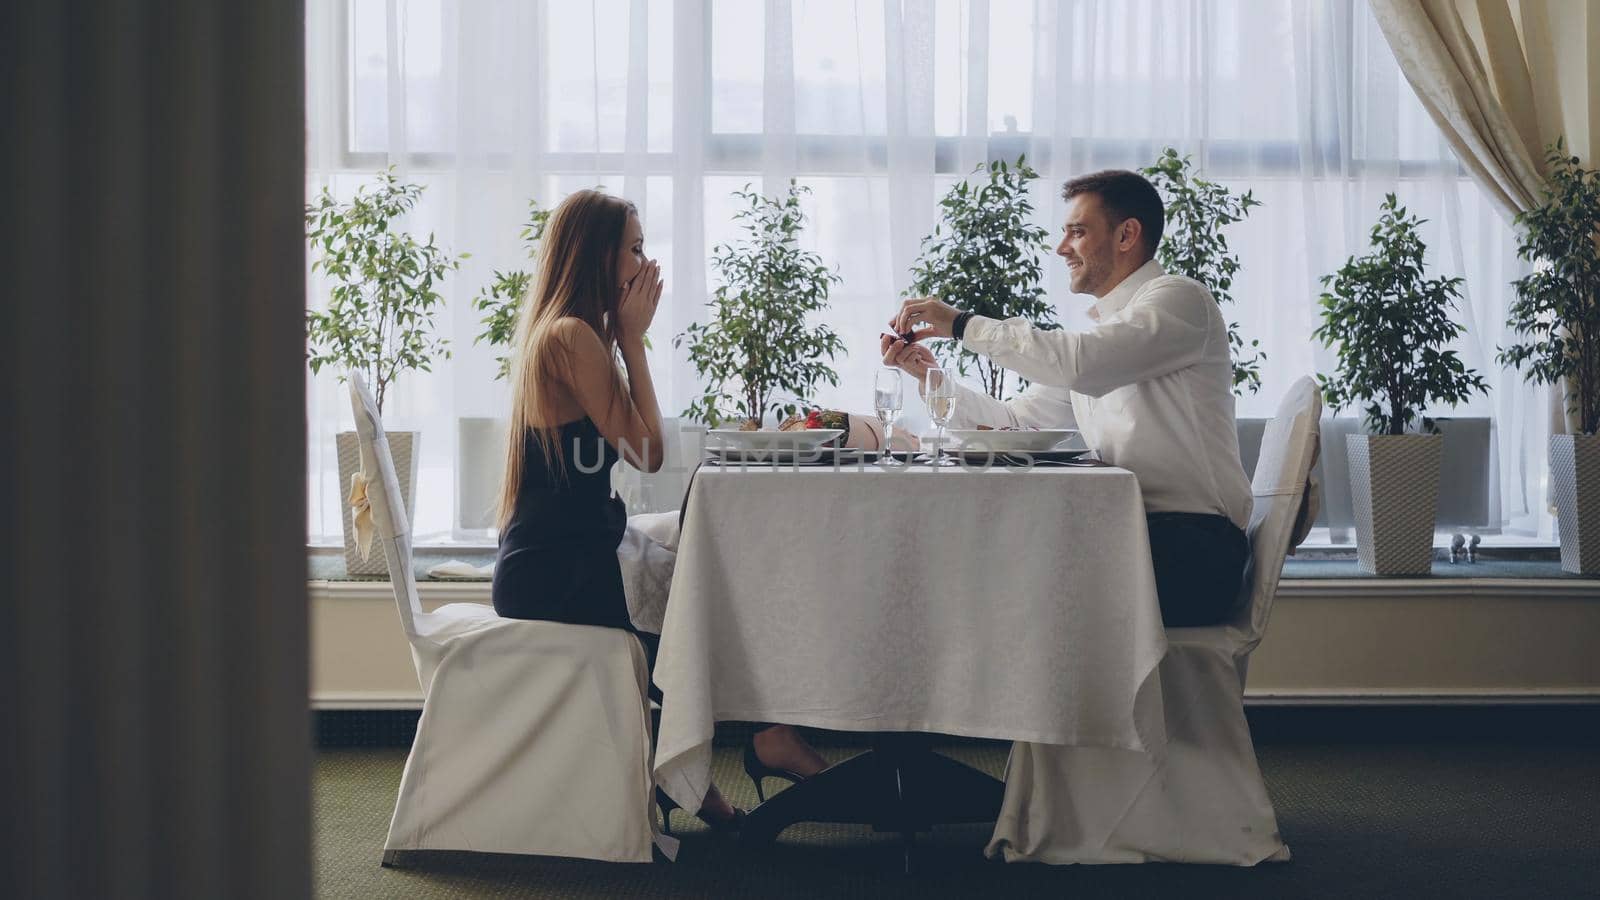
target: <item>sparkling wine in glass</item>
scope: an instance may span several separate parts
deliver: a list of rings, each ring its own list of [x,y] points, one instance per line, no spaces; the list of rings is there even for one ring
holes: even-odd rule
[[[901,413],[903,401],[902,386],[899,369],[885,367],[879,370],[875,378],[874,397],[874,407],[876,415],[884,427],[883,442],[880,452],[880,457],[886,458],[891,449],[890,442],[894,423]]]
[[[933,465],[939,466],[955,465],[954,461],[943,455],[944,430],[953,413],[956,395],[955,382],[947,371],[933,366],[927,371],[924,381],[924,395],[930,416],[937,429]]]

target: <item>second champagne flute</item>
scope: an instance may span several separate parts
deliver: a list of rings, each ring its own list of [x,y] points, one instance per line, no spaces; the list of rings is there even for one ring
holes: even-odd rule
[[[931,419],[937,427],[934,456],[931,466],[948,466],[955,465],[954,461],[943,455],[944,430],[952,415],[956,396],[956,386],[948,371],[935,367],[927,370],[924,382],[924,395]]]

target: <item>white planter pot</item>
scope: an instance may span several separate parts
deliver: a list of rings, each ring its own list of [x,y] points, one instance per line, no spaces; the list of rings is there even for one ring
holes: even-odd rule
[[[1587,575],[1600,574],[1600,436],[1558,434],[1550,436],[1549,449],[1550,475],[1556,502],[1563,571]]]
[[[361,470],[359,441],[356,432],[338,432],[336,439],[341,490],[340,497],[347,574],[387,576],[388,572],[386,560],[380,545],[375,541],[367,559],[363,561],[356,545],[348,499],[352,476]],[[420,437],[419,432],[386,432],[407,515],[407,523],[413,521],[414,505],[414,489],[418,468]]]
[[[458,442],[456,472],[456,528],[467,535],[477,535],[496,527],[496,518],[505,465],[508,422],[504,419],[481,417],[463,417],[458,420]]]
[[[1491,515],[1491,468],[1492,422],[1488,417],[1454,416],[1434,418],[1443,440],[1439,503],[1435,529],[1462,528],[1479,532],[1499,528],[1497,514]],[[1322,503],[1315,524],[1328,527],[1333,543],[1347,543],[1354,521],[1348,489],[1349,482],[1345,439],[1348,434],[1365,433],[1362,419],[1354,417],[1322,418],[1319,460],[1313,470],[1323,487]],[[1246,476],[1253,477],[1260,444],[1269,418],[1238,417],[1238,440]]]
[[[1360,569],[1378,575],[1426,575],[1431,573],[1443,440],[1439,435],[1346,435],[1346,444]]]
[[[662,468],[656,473],[641,472],[624,461],[613,467],[612,487],[624,501],[630,515],[673,511],[679,508],[692,472],[704,456],[707,444],[706,427],[679,418],[663,417],[664,459]]]

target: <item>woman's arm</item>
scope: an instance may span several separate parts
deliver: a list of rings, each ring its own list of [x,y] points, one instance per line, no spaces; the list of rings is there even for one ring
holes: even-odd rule
[[[577,319],[564,319],[556,325],[553,336],[562,343],[573,363],[569,371],[570,386],[585,412],[595,423],[603,436],[629,464],[647,472],[658,472],[664,462],[665,452],[660,411],[644,349],[643,336],[653,317],[663,289],[654,260],[634,277],[618,313],[619,346],[627,372],[626,390],[604,344],[592,328]]]
[[[629,459],[631,465],[648,472],[656,472],[663,466],[665,449],[661,414],[641,334],[622,338],[620,347],[628,377],[630,398],[636,414],[636,418],[650,427],[650,433],[639,449],[638,459]]]
[[[628,383],[625,387],[612,358],[593,329],[578,319],[566,319],[556,324],[551,337],[560,343],[571,363],[565,374],[565,380],[584,412],[596,425],[601,434],[629,464],[648,472],[659,471],[664,459],[661,419],[641,341],[634,350],[623,344]]]

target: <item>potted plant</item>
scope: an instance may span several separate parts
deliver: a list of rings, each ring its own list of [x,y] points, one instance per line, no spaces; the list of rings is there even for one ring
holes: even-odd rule
[[[1516,297],[1508,312],[1507,327],[1523,341],[1501,349],[1498,360],[1504,365],[1522,368],[1528,381],[1563,386],[1569,432],[1550,436],[1549,463],[1556,504],[1563,570],[1589,575],[1600,573],[1600,435],[1600,311],[1600,170],[1582,168],[1578,157],[1567,155],[1560,139],[1547,151],[1548,175],[1542,204],[1517,215],[1520,257],[1535,264],[1534,272],[1513,282]]]
[[[1242,221],[1253,207],[1261,206],[1250,191],[1235,195],[1219,184],[1195,176],[1189,158],[1168,147],[1154,165],[1140,170],[1163,194],[1166,228],[1156,257],[1167,272],[1193,278],[1206,286],[1219,305],[1232,302],[1231,287],[1241,264],[1237,255],[1231,252],[1222,227]],[[1237,322],[1227,324],[1235,394],[1256,393],[1261,387],[1260,369],[1267,356],[1259,350],[1259,340],[1252,340],[1247,350]]]
[[[1338,370],[1333,377],[1318,375],[1327,404],[1336,409],[1360,401],[1369,433],[1346,435],[1359,560],[1363,571],[1380,575],[1429,574],[1443,443],[1432,420],[1421,411],[1440,402],[1453,406],[1486,389],[1481,376],[1466,368],[1453,351],[1441,349],[1465,330],[1453,318],[1462,278],[1423,278],[1425,247],[1417,231],[1424,220],[1412,216],[1389,194],[1371,231],[1372,253],[1350,258],[1337,273],[1323,277],[1322,324],[1314,333],[1326,346],[1337,348]]]
[[[494,270],[494,279],[472,301],[473,307],[484,315],[480,321],[484,330],[474,338],[474,344],[486,342],[492,346],[508,347],[515,332],[516,315],[531,286],[533,274],[528,270],[514,269],[505,271]],[[529,218],[519,235],[529,260],[535,259],[552,211],[541,207],[536,199],[529,199]],[[507,379],[510,371],[510,356],[496,356],[498,366],[496,380]]]
[[[936,296],[981,316],[996,319],[1023,317],[1044,330],[1059,327],[1054,321],[1055,309],[1045,296],[1042,256],[1049,250],[1049,231],[1033,221],[1029,185],[1039,177],[1020,155],[1014,164],[995,160],[971,173],[987,179],[959,181],[941,200],[942,220],[923,240],[906,296]],[[953,353],[954,368],[963,376],[975,369],[986,394],[1003,400],[1013,379],[1021,387],[1027,383],[999,365],[964,348],[957,342],[946,342],[938,352],[946,360]]]
[[[706,387],[682,415],[716,428],[731,420],[746,428],[759,428],[770,411],[777,419],[796,413],[820,383],[838,384],[838,375],[827,363],[844,351],[843,341],[831,329],[812,320],[827,307],[830,288],[841,278],[823,264],[819,255],[801,248],[798,240],[805,223],[799,197],[809,191],[791,180],[785,197],[767,198],[747,187],[733,193],[744,205],[734,216],[746,233],[744,241],[714,247],[712,263],[722,282],[709,303],[711,320],[693,323],[673,339],[675,347],[687,345],[689,358]]]
[[[307,237],[315,256],[312,267],[332,282],[325,310],[307,310],[308,360],[314,375],[331,364],[342,383],[350,372],[360,372],[372,390],[380,414],[397,379],[407,371],[430,371],[433,359],[449,356],[447,341],[434,335],[434,316],[443,302],[437,287],[449,271],[457,269],[466,253],[454,258],[437,246],[431,233],[424,244],[395,226],[414,206],[423,189],[420,185],[400,183],[392,168],[379,174],[377,185],[360,188],[349,202],[337,201],[326,188],[305,210]],[[408,516],[412,511],[420,439],[416,432],[390,431],[388,437]],[[347,570],[353,574],[384,575],[387,570],[382,554],[370,554],[364,561],[355,544],[349,512],[343,516]],[[360,465],[358,440],[354,431],[336,435],[341,489],[348,490]]]
[[[494,270],[494,278],[472,301],[473,307],[483,314],[480,322],[484,330],[474,338],[474,344],[487,342],[490,346],[508,347],[513,339],[517,314],[532,285],[533,273],[522,268],[504,271]],[[519,234],[528,260],[535,260],[553,210],[543,208],[536,199],[529,199],[529,219]],[[509,378],[511,363],[510,356],[496,356],[497,370],[495,381]],[[650,349],[651,343],[647,333],[643,338],[644,345]],[[604,185],[597,185],[595,190],[604,190]]]

